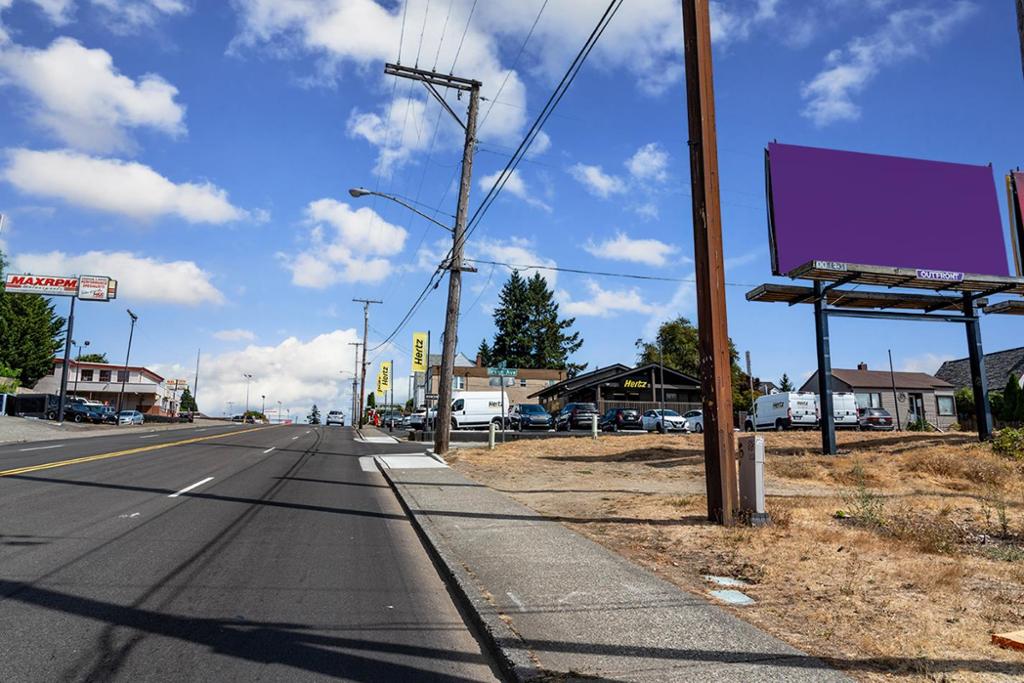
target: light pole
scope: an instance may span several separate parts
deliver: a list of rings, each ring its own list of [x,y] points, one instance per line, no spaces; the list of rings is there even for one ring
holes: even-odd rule
[[[261,395],[262,403],[262,408],[261,413],[265,419],[265,400],[266,396],[265,395]]]
[[[90,344],[90,340],[85,340],[81,345],[77,345],[76,364],[74,391],[77,397],[78,382],[81,370],[80,368],[81,356],[81,350],[83,346],[87,348]],[[74,340],[72,343],[75,344]]]
[[[370,190],[363,188],[352,188],[347,191],[354,198],[359,198],[367,196],[377,196],[395,202],[449,232],[454,234],[454,228],[444,224],[417,209],[404,201],[393,195]]]
[[[278,418],[278,424],[282,423],[282,402],[277,400],[278,408],[277,414]]]
[[[139,317],[129,309],[126,309],[131,319],[131,324],[125,362],[120,391],[118,399],[118,415],[123,409],[123,400],[125,388],[128,376],[128,368],[133,337],[134,327]]]
[[[243,419],[249,411],[249,390],[250,382],[254,375],[247,373],[243,373],[243,377],[245,378],[246,382],[246,388],[245,411],[243,414]]]

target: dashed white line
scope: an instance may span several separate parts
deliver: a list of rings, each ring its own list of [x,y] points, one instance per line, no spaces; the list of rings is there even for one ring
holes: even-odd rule
[[[64,446],[64,444],[58,444],[54,445],[35,447],[23,448],[19,449],[19,452],[24,452],[50,449],[57,448]]]
[[[141,436],[138,438],[143,439],[154,438],[160,435],[158,434],[153,434],[151,435]]]
[[[299,436],[294,436],[296,437],[292,437],[292,440],[295,440],[299,438]]]
[[[263,450],[263,454],[267,454],[273,451],[277,447],[271,447],[264,451]]]
[[[177,497],[194,489],[214,479],[214,477],[208,477],[189,486],[175,493],[168,496],[168,497],[173,498]]]

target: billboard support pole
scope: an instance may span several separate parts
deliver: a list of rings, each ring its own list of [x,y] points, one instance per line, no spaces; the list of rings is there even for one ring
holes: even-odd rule
[[[966,327],[974,402],[979,439],[985,441],[991,438],[993,426],[988,397],[987,382],[981,336],[980,322],[975,312],[975,301],[971,293],[965,292],[963,296],[963,308],[966,321]]]
[[[77,297],[72,295],[71,299],[69,315],[67,322],[64,355],[62,366],[62,374],[60,386],[60,393],[58,405],[58,413],[57,420],[58,424],[63,423],[66,404],[66,396],[69,365],[69,358],[71,351],[74,322],[75,305]],[[76,365],[76,373],[78,370]]]
[[[714,97],[709,0],[684,0],[682,6],[692,200],[692,211],[704,425],[704,449],[708,520],[727,525],[732,524],[738,503],[731,368],[724,280],[724,269]]]
[[[814,291],[814,307],[818,370],[818,385],[820,401],[820,413],[819,421],[822,437],[822,453],[828,455],[835,455],[837,451],[835,430],[831,375],[832,374],[827,304],[822,283],[816,280],[813,285]]]

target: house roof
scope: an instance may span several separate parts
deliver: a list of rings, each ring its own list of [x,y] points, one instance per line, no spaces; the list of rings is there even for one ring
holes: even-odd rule
[[[454,367],[467,367],[476,365],[474,361],[470,359],[461,352],[457,352],[455,356]],[[442,356],[441,354],[429,354],[428,361],[430,366],[438,366],[441,364]]]
[[[541,396],[554,396],[571,393],[585,387],[617,380],[621,378],[640,373],[647,373],[653,370],[659,373],[661,366],[655,362],[637,367],[631,367],[621,364],[617,364],[596,370],[552,385],[530,395],[530,398]],[[665,386],[680,385],[695,388],[700,388],[700,380],[665,365],[664,370],[666,377]]]
[[[987,385],[989,390],[1003,390],[1011,373],[1019,377],[1024,371],[1024,347],[1020,347],[991,353],[984,356]],[[944,362],[935,375],[958,388],[972,387],[969,357]]]
[[[952,384],[925,373],[911,372],[895,372],[871,370],[845,369],[833,369],[832,371],[832,377],[844,383],[853,389],[891,389],[894,382],[897,390],[915,390],[954,389]],[[801,386],[801,391],[817,391],[817,371]]]
[[[559,382],[529,396],[531,398],[543,395],[556,395],[560,393],[572,391],[580,387],[599,379],[603,379],[608,377],[630,369],[628,366],[619,363],[603,368],[598,368],[592,371]]]
[[[539,380],[560,380],[566,378],[566,370],[552,369],[522,368],[516,368],[517,372],[516,379]],[[473,377],[489,377],[488,366],[457,366],[455,373],[458,376]],[[439,367],[432,365],[432,375],[439,375]]]

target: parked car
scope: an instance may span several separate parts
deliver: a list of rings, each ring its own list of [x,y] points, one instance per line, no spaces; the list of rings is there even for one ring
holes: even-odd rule
[[[800,428],[817,429],[819,422],[817,403],[817,395],[812,392],[782,392],[758,397],[754,402],[751,414],[745,422],[745,430],[752,431],[756,425],[757,430],[773,429],[777,431]]]
[[[427,411],[423,410],[412,413],[409,417],[409,421],[408,428],[415,430],[426,430],[426,425]]]
[[[325,421],[325,426],[338,425],[344,427],[345,425],[345,417],[343,412],[339,410],[330,410],[327,415]]]
[[[516,404],[511,407],[508,416],[508,424],[510,428],[519,431],[530,429],[539,429],[548,430],[554,427],[554,419],[540,404]]]
[[[99,421],[104,424],[118,424],[118,414],[114,407],[106,406],[102,406],[97,411],[99,415]]]
[[[833,406],[834,424],[837,429],[844,428],[857,429],[859,425],[858,409],[856,403],[856,397],[854,393],[848,392],[833,392]],[[816,405],[819,417],[821,415],[820,396],[816,395]]]
[[[608,431],[617,432],[624,429],[634,429],[639,430],[643,429],[642,417],[639,411],[634,409],[612,408],[606,411],[601,417],[599,421],[599,429],[602,431]]]
[[[94,416],[98,417],[97,408],[80,401],[67,403],[64,409],[64,421],[72,421],[76,423],[90,422],[94,422]]]
[[[860,411],[858,423],[861,430],[890,431],[894,430],[895,426],[892,416],[887,410],[880,408],[865,408]]]
[[[678,431],[683,432],[687,431],[685,419],[676,411],[669,409],[653,409],[645,412],[642,417],[643,428],[647,431],[657,431],[660,433],[664,433],[672,431]]]
[[[698,409],[685,412],[682,417],[685,419],[686,429],[689,432],[701,433],[704,431],[703,422],[703,412],[699,409]]]
[[[231,417],[231,421],[234,422],[244,422],[244,420],[243,415],[239,414],[238,414]]]
[[[501,391],[482,391],[478,392],[459,392],[452,402],[452,410],[451,425],[453,429],[462,429],[485,428],[494,423],[501,425],[503,419],[502,410],[503,403]],[[504,404],[508,405],[507,396]]]
[[[573,429],[587,429],[591,428],[593,417],[600,417],[596,404],[590,403],[567,403],[555,416],[555,427],[556,431],[570,431]]]
[[[398,411],[385,411],[380,414],[380,423],[381,427],[390,428],[400,428],[403,415]]]
[[[135,410],[122,410],[118,415],[118,425],[140,425],[144,424],[144,417],[142,413]]]

